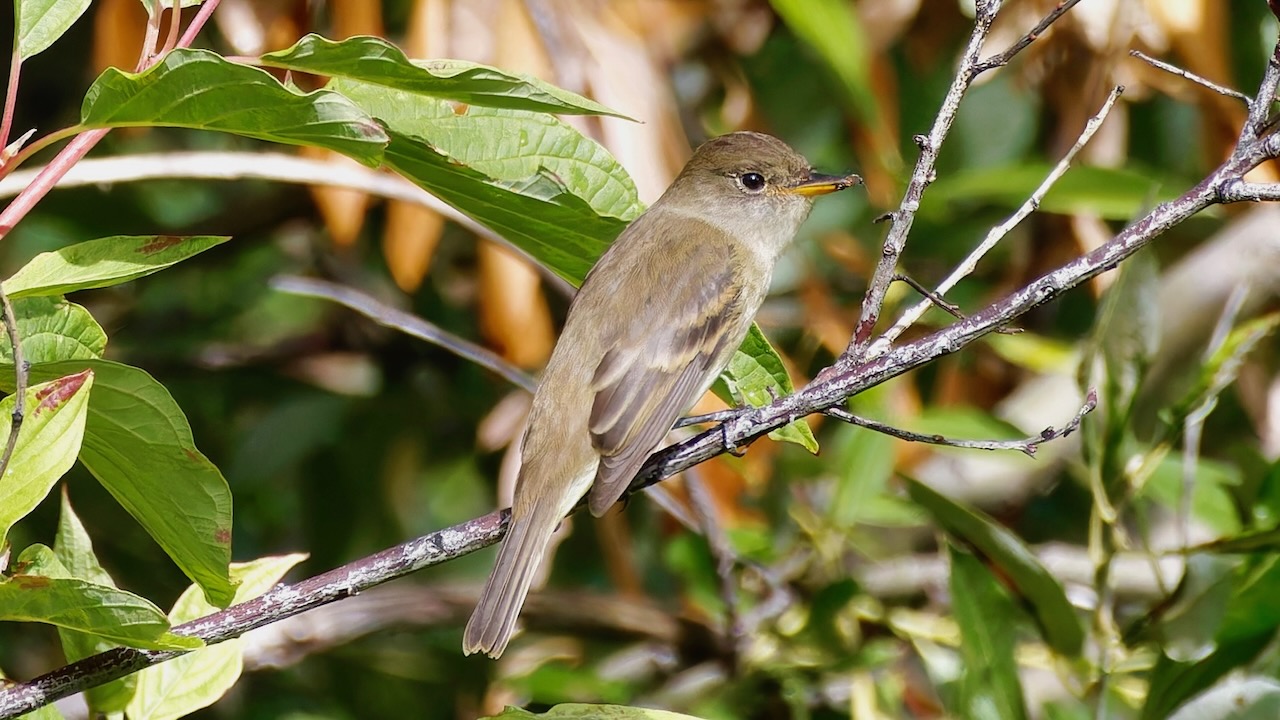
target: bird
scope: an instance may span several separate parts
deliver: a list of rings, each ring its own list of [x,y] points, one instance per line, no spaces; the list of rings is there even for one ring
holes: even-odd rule
[[[862,182],[857,175],[833,176],[815,173],[806,159],[779,138],[742,130],[703,142],[663,195],[626,227],[590,271],[569,307],[564,327],[536,389],[521,446],[521,459],[508,528],[492,571],[464,631],[463,652],[501,656],[515,631],[517,619],[554,530],[585,496],[590,513],[599,517],[621,498],[647,457],[657,449],[677,420],[706,392],[744,339],[768,291],[775,265],[809,214],[815,198]]]

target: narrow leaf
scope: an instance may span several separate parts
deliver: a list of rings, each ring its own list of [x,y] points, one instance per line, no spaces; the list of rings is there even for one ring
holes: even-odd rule
[[[89,6],[91,0],[15,0],[15,12],[17,16],[17,45],[18,59],[25,60],[47,49],[73,25]]]
[[[93,372],[82,371],[29,387],[25,394],[26,412],[9,466],[0,481],[0,547],[4,546],[6,537],[13,524],[33,510],[47,495],[55,483],[73,464],[80,449],[86,422],[88,402],[94,381]],[[0,449],[6,446],[11,430],[10,419],[17,400],[11,395],[0,402]]]
[[[512,73],[488,66],[457,60],[437,60],[411,61],[399,48],[377,37],[360,36],[334,41],[309,33],[288,49],[265,54],[261,58],[262,64],[272,67],[361,81],[411,93],[478,106],[566,114],[608,115],[623,118],[627,117],[598,103],[530,76]]]
[[[237,638],[204,648],[162,664],[145,669],[137,674],[137,690],[127,709],[129,720],[165,720],[182,717],[217,701],[238,679],[242,670],[243,641]],[[237,604],[253,599],[270,589],[295,565],[307,557],[301,553],[282,556],[267,557],[248,563],[236,563],[231,566],[231,576],[238,585],[233,602]],[[168,616],[171,623],[178,624],[209,615],[218,609],[205,602],[196,586],[190,586],[179,599]]]
[[[1084,632],[1081,620],[1068,600],[1062,587],[1033,554],[1015,535],[985,515],[955,502],[918,481],[907,479],[907,489],[911,499],[928,511],[947,533],[976,549],[989,562],[996,567],[1020,597],[1030,604],[1047,643],[1058,652],[1071,656],[1077,656],[1083,649]]]
[[[3,289],[12,298],[35,296],[61,295],[78,290],[107,287],[150,275],[228,240],[227,236],[114,236],[83,242],[54,251],[39,254],[3,283]]]
[[[325,89],[305,94],[285,86],[263,70],[234,63],[206,50],[178,49],[166,54],[162,62],[139,74],[108,68],[88,89],[82,109],[82,124],[89,127],[163,126],[227,132],[277,143],[320,147],[335,150],[369,166],[377,166],[387,138],[380,125],[344,97]]]
[[[842,0],[770,0],[774,9],[792,31],[816,50],[838,78],[849,104],[865,122],[874,122],[876,100],[870,83],[870,46],[854,6]]]
[[[960,684],[960,717],[976,720],[1019,720],[1027,717],[1023,695],[1014,655],[1016,641],[1012,619],[1018,615],[1016,606],[981,561],[970,554],[949,546],[951,569],[951,595],[955,616],[961,635],[962,674]]]
[[[15,565],[13,576],[0,583],[0,619],[30,622],[39,622],[92,634],[128,646],[155,650],[190,649],[203,645],[199,639],[179,636],[168,632],[170,625],[164,614],[146,599],[127,592],[67,576],[50,548],[34,544],[23,552]]]

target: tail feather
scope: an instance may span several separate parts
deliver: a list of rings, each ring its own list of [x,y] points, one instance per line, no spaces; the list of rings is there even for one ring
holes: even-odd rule
[[[535,512],[530,517],[512,518],[506,537],[501,546],[494,568],[483,589],[478,603],[464,631],[463,650],[466,655],[482,652],[495,659],[502,654],[514,633],[516,620],[528,594],[533,577],[541,564],[550,538],[561,518],[553,516],[549,522],[538,517],[539,513]]]

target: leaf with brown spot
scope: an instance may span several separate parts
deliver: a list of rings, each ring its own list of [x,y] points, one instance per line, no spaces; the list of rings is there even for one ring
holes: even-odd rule
[[[3,289],[12,298],[60,295],[79,290],[107,287],[147,276],[229,240],[227,236],[113,236],[88,241],[37,255],[11,277],[3,282]]]

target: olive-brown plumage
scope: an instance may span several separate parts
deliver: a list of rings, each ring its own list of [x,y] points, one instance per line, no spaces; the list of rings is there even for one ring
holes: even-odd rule
[[[744,338],[766,294],[776,261],[809,213],[813,197],[850,186],[859,180],[815,175],[806,160],[776,137],[740,131],[704,143],[662,197],[625,229],[590,272],[570,308],[564,329],[540,381],[527,423],[509,530],[464,636],[464,651],[500,656],[514,632],[516,620],[553,530],[585,494],[592,514],[600,516],[619,499],[647,457],[657,448],[678,418],[705,392]]]

